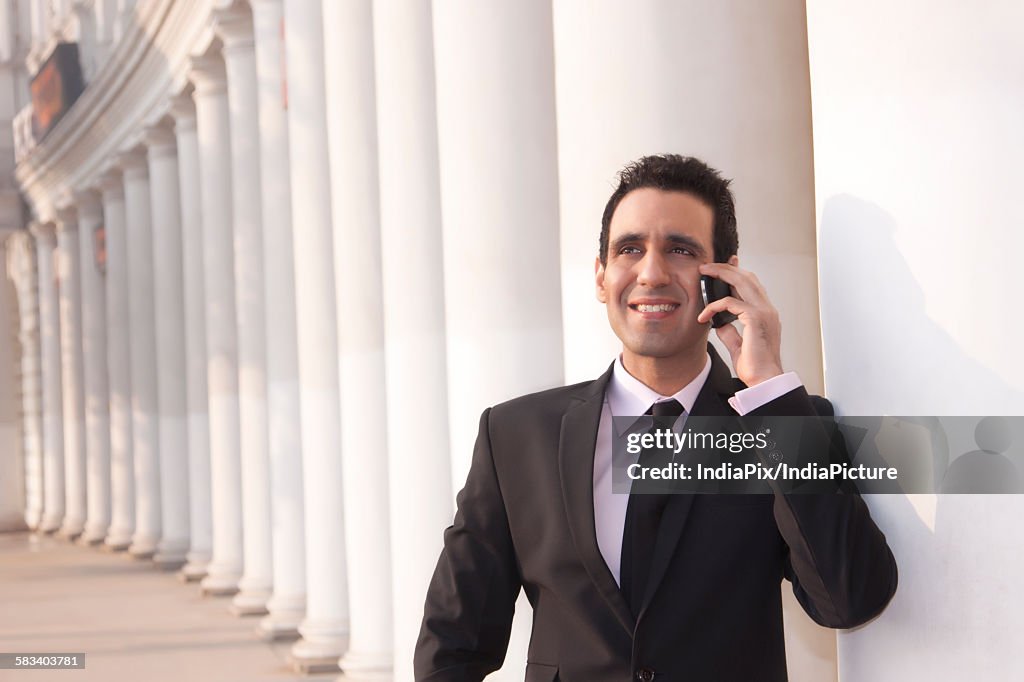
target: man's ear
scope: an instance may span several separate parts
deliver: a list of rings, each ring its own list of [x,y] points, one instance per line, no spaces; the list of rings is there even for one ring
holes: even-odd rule
[[[602,303],[607,303],[607,297],[604,286],[605,269],[598,256],[595,260],[595,273],[596,295],[598,301]]]
[[[727,262],[731,265],[735,267],[739,267],[739,262],[738,255],[734,254],[729,258]]]

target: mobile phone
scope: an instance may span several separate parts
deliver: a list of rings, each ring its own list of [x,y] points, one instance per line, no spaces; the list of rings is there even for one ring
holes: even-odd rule
[[[703,274],[700,278],[700,283],[701,293],[704,305],[706,306],[712,302],[731,295],[731,286],[727,283],[719,279],[711,277]],[[736,315],[728,311],[722,311],[712,316],[712,326],[717,329],[738,319]]]

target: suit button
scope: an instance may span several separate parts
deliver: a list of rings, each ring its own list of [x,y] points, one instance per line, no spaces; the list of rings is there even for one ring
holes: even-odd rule
[[[636,672],[635,677],[638,682],[652,682],[655,678],[655,672],[648,668],[641,668]]]

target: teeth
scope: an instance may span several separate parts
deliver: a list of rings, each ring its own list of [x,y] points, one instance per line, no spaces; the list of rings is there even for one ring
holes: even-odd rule
[[[678,304],[658,304],[654,305],[642,304],[638,304],[636,309],[640,312],[670,312],[677,308]]]

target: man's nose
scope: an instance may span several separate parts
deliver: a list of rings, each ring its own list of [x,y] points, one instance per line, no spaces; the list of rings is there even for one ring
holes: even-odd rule
[[[663,254],[651,250],[646,253],[639,264],[640,268],[637,279],[638,284],[653,288],[665,286],[670,282],[669,271]]]

